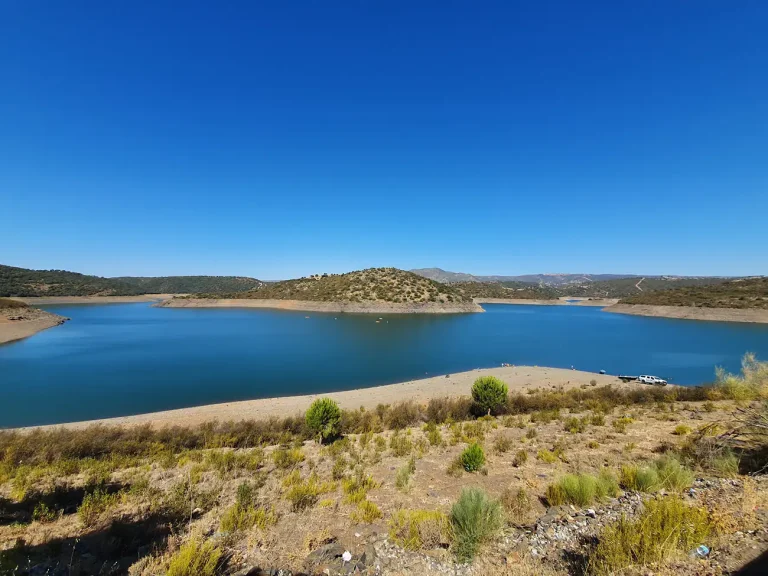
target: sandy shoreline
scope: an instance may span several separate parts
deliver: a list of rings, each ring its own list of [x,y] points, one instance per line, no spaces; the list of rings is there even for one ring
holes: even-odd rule
[[[149,424],[155,427],[174,426],[191,426],[214,420],[221,421],[259,419],[296,415],[305,411],[314,400],[320,397],[330,397],[337,401],[342,408],[354,409],[359,407],[374,408],[380,403],[391,404],[405,400],[427,403],[432,398],[470,395],[471,385],[477,377],[484,375],[495,375],[507,383],[511,393],[523,391],[534,388],[573,387],[588,385],[594,379],[598,385],[613,385],[617,387],[637,387],[637,383],[624,383],[614,376],[565,369],[523,366],[473,370],[454,374],[429,377],[397,384],[328,393],[248,400],[200,406],[123,417],[26,428],[21,430],[60,428],[79,429],[94,424],[135,426]]]
[[[68,319],[64,317],[34,308],[16,308],[7,310],[0,310],[0,344],[4,344],[25,338],[47,329],[64,323]]]
[[[752,309],[708,308],[673,306],[615,304],[606,308],[602,311],[616,313],[645,316],[692,320],[755,323],[768,323],[768,310]]]
[[[263,308],[302,311],[350,313],[409,314],[441,314],[485,312],[477,303],[452,303],[448,304],[436,303],[383,303],[327,302],[268,299],[199,299],[185,298],[164,300],[156,305],[160,307],[179,308]]]
[[[479,304],[505,304],[528,305],[552,305],[575,306],[581,306],[604,307],[614,305],[618,302],[618,299],[593,299],[577,297],[560,297],[562,298],[548,300],[544,299],[512,299],[490,298],[475,298],[474,301]]]

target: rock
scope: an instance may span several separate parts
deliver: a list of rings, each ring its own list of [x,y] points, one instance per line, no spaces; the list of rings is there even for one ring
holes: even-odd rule
[[[304,561],[305,565],[311,567],[340,560],[345,552],[345,549],[340,543],[334,542],[320,547],[309,554]]]
[[[586,510],[586,515],[591,518],[596,518],[596,512],[595,510],[590,508]]]

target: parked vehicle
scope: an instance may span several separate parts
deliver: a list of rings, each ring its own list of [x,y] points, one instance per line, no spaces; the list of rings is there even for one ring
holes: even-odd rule
[[[668,382],[661,378],[655,376],[647,375],[640,375],[637,380],[642,383],[653,385],[666,386]]]

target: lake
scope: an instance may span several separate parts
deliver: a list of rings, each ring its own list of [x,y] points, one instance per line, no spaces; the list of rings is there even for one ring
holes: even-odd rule
[[[385,315],[379,324],[375,315],[342,315],[250,309],[188,309],[156,308],[143,304],[45,306],[47,310],[72,318],[70,322],[21,341],[0,346],[0,427],[55,423],[124,415],[228,401],[360,388],[508,363],[560,367],[592,371],[606,370],[610,374],[654,374],[683,385],[712,381],[717,364],[738,372],[741,357],[747,350],[768,359],[768,325],[675,320],[604,313],[597,307],[567,306],[485,305],[487,313],[459,315]]]

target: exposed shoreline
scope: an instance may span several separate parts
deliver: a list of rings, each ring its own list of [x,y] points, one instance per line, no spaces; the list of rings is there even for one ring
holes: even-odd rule
[[[606,312],[653,317],[661,317],[678,319],[725,322],[760,323],[768,323],[768,310],[755,309],[711,308],[679,306],[636,305],[625,304],[615,304],[602,309]]]
[[[62,316],[34,308],[14,308],[6,310],[0,310],[0,345],[20,340],[52,327],[62,324],[69,319]]]
[[[154,302],[160,301],[172,298],[175,294],[145,294],[147,295],[124,296],[64,296],[42,297],[12,297],[11,299],[23,302],[31,306],[52,305],[87,304],[106,304],[129,303]]]
[[[479,304],[505,304],[528,305],[544,305],[567,306],[580,306],[603,307],[614,305],[618,302],[618,299],[605,298],[601,299],[591,299],[583,297],[561,297],[557,299],[529,299],[485,298],[475,298],[474,301]]]
[[[407,314],[437,314],[470,313],[485,312],[477,303],[399,303],[377,302],[362,303],[348,302],[329,302],[269,299],[206,299],[178,298],[164,300],[155,305],[159,307],[178,308],[263,308],[287,310],[321,312],[352,313]]]
[[[177,426],[191,426],[214,420],[233,421],[297,415],[305,411],[314,400],[320,397],[329,397],[337,401],[342,408],[355,409],[361,407],[374,408],[379,404],[391,404],[405,400],[427,403],[430,399],[470,395],[471,385],[478,376],[495,375],[507,383],[511,393],[537,388],[545,389],[559,387],[571,388],[587,385],[594,379],[600,386],[630,387],[641,386],[636,383],[624,383],[614,376],[565,369],[524,366],[515,366],[473,370],[447,375],[436,376],[395,384],[335,392],[249,400],[215,404],[128,416],[62,424],[27,427],[17,430],[48,429],[56,428],[79,429],[95,424],[133,426],[149,424],[154,427]]]

